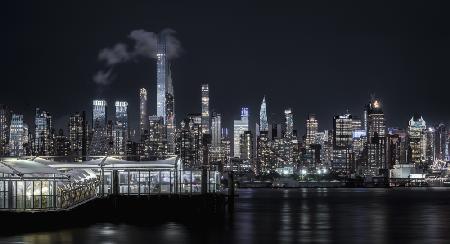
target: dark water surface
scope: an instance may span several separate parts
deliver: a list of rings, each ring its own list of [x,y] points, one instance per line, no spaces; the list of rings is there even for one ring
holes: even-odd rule
[[[224,218],[212,219],[199,223],[200,217],[178,222],[166,222],[142,226],[123,224],[100,223],[81,228],[73,228],[47,232],[31,233],[0,238],[0,243],[168,243],[450,243],[450,188],[357,189],[332,189],[240,189],[233,213]]]

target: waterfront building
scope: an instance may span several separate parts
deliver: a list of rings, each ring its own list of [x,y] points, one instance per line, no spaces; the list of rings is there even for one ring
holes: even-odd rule
[[[244,132],[249,130],[249,115],[248,108],[244,107],[241,110],[241,119],[239,120],[234,120],[234,130],[233,139],[234,137],[233,144],[233,156],[239,158],[240,156],[240,137]]]

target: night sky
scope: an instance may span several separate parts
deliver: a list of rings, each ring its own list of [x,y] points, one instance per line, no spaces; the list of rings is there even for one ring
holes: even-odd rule
[[[210,108],[223,114],[226,126],[231,127],[233,119],[238,119],[240,107],[248,105],[253,123],[257,117],[262,96],[267,95],[269,119],[281,122],[284,108],[293,107],[295,125],[301,135],[305,132],[304,123],[308,113],[316,113],[320,129],[331,129],[333,115],[347,112],[361,117],[363,107],[373,93],[383,101],[388,126],[405,127],[412,114],[421,114],[430,125],[442,122],[450,123],[449,102],[450,64],[450,18],[448,1],[266,1],[219,1],[200,2],[196,1],[138,1],[108,1],[92,3],[94,1],[10,1],[1,5],[1,43],[2,49],[0,103],[7,104],[17,113],[24,113],[27,121],[31,123],[36,105],[54,114],[58,128],[68,123],[68,115],[85,109],[90,115],[92,98],[105,98],[111,106],[115,100],[124,99],[130,103],[130,126],[136,126],[138,118],[138,90],[142,87],[149,89],[151,114],[156,112],[156,64],[154,60],[143,59],[116,66],[114,82],[104,87],[93,83],[92,76],[105,65],[98,60],[99,51],[120,42],[131,44],[127,37],[132,30],[142,29],[154,32],[167,28],[175,30],[183,50],[180,56],[171,63],[176,102],[176,111],[178,122],[188,113],[200,112],[200,85],[206,82],[210,84]]]

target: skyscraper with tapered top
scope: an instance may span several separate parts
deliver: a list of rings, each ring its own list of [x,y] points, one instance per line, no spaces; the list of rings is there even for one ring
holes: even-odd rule
[[[167,33],[164,31],[158,34],[157,51],[156,57],[157,59],[157,116],[162,118],[165,126],[165,130],[164,137],[167,142],[167,148],[169,153],[173,153],[175,150],[175,120],[174,99],[174,95],[171,75],[170,68],[169,58],[167,54]]]
[[[260,110],[260,128],[259,126],[260,131],[268,131],[268,124],[267,111],[267,107],[265,97],[264,95],[261,105]]]

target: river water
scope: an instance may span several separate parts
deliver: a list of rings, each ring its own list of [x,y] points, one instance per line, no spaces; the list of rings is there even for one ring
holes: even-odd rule
[[[204,220],[201,224],[196,217],[190,220],[165,222],[142,226],[127,224],[97,223],[83,227],[22,234],[15,236],[0,237],[0,243],[103,243],[107,244],[118,243],[450,243],[450,188],[426,188],[366,189],[345,188],[307,189],[240,189],[233,211],[223,218]]]

